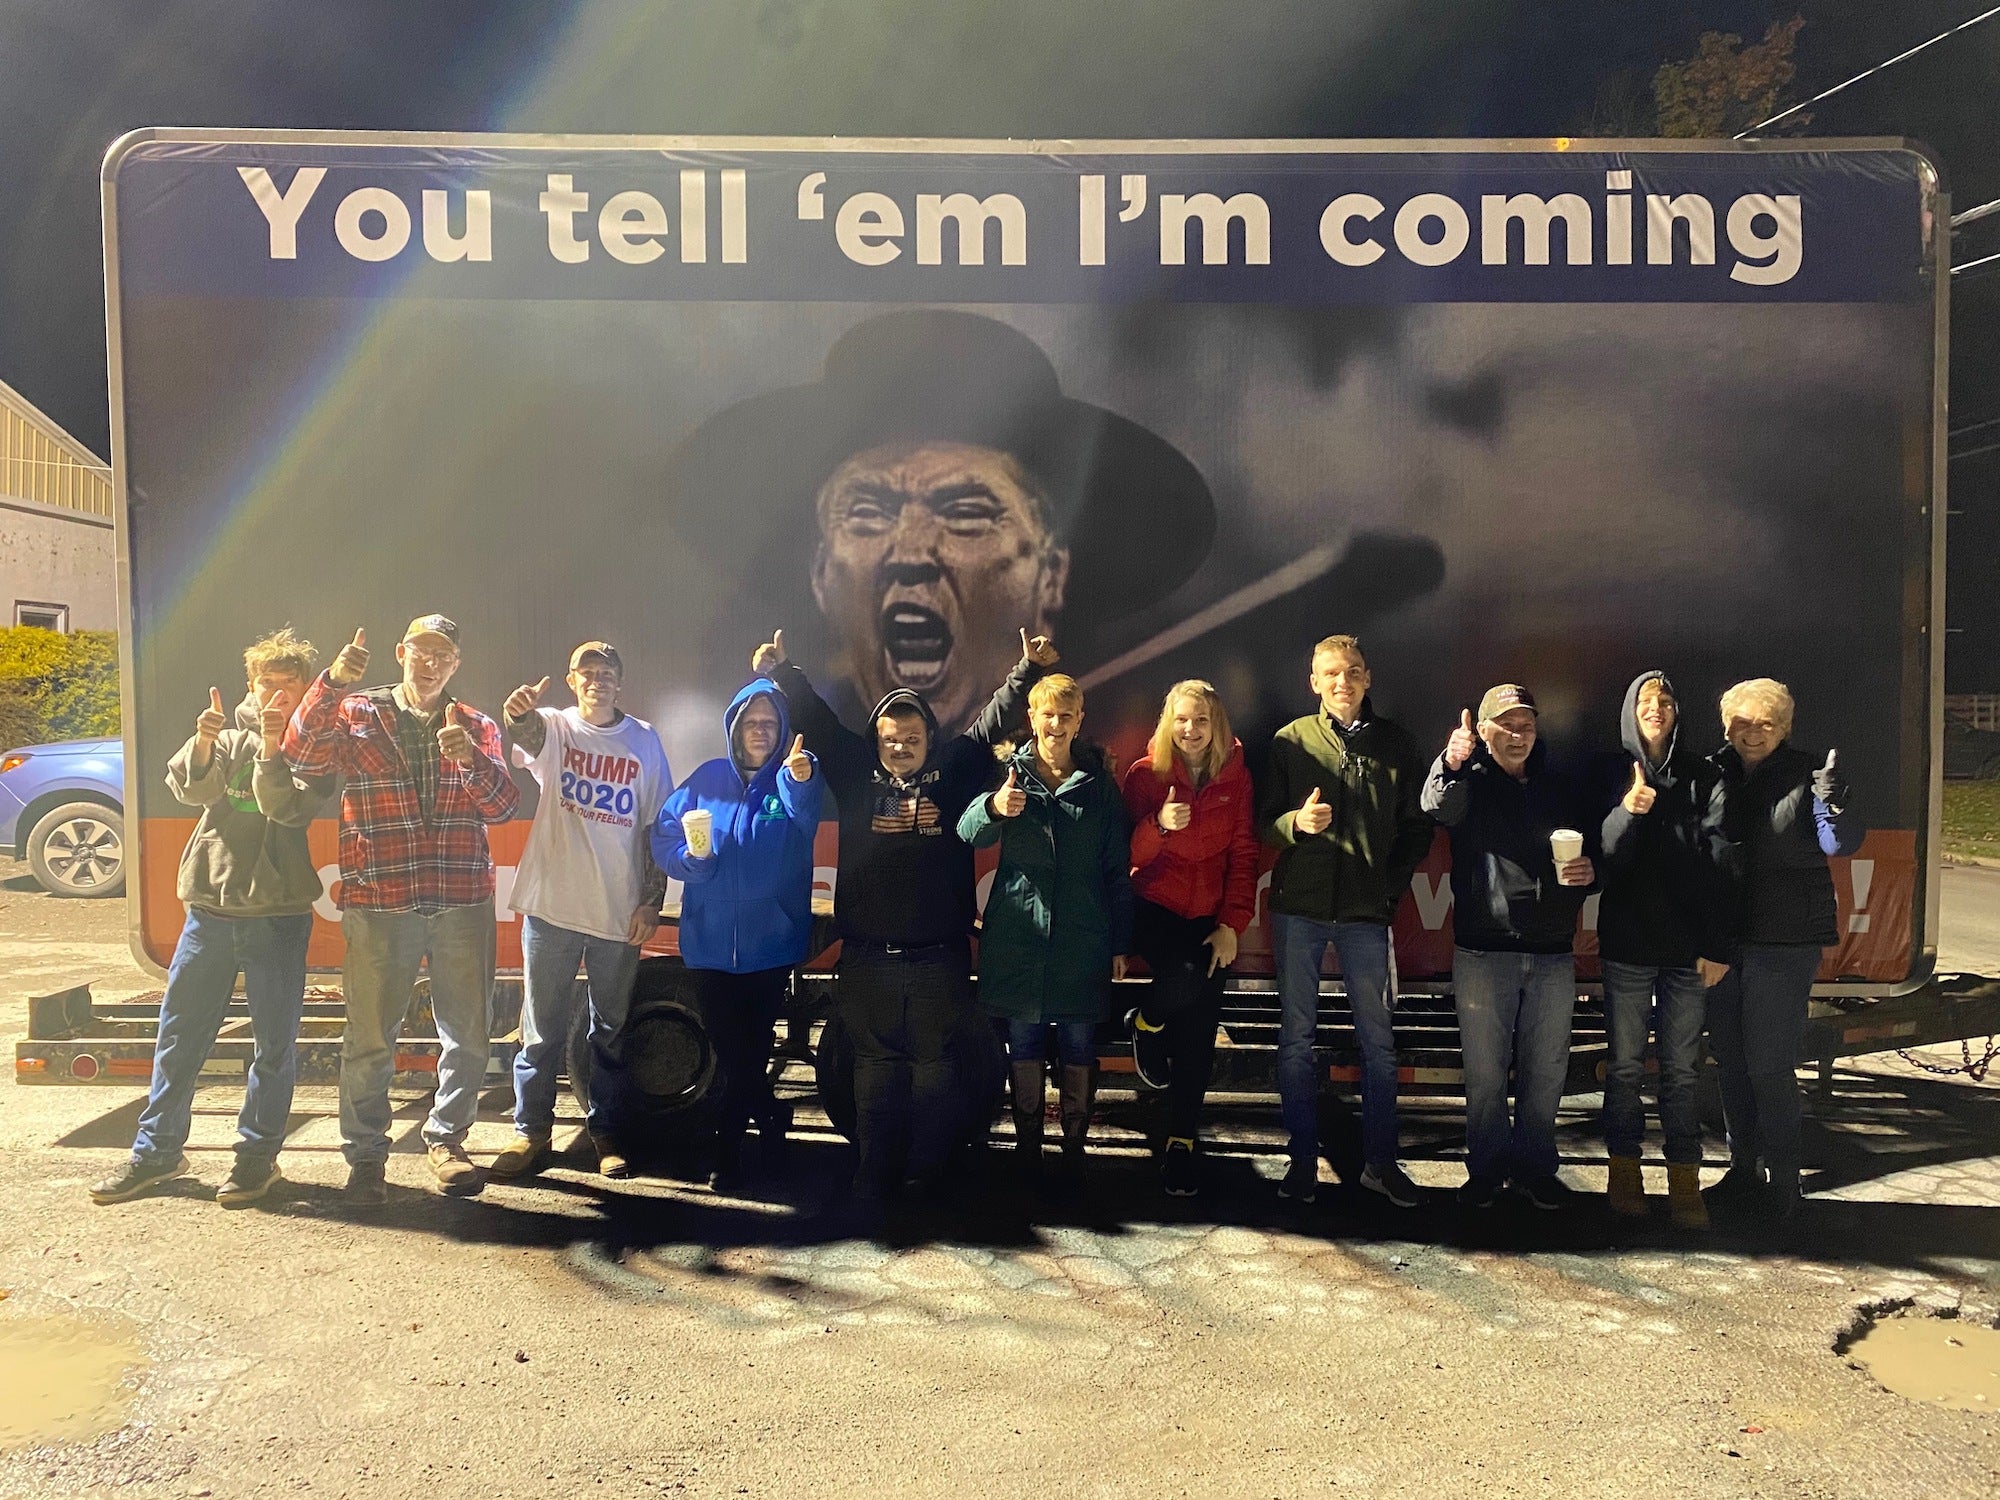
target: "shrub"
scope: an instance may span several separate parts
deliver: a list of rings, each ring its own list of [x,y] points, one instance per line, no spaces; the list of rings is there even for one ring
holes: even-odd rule
[[[111,632],[79,632],[68,635],[32,627],[0,628],[0,747],[39,742],[116,735],[120,727],[117,637]]]

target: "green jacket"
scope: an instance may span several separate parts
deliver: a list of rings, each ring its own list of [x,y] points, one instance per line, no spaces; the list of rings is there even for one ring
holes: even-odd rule
[[[1080,746],[1072,774],[1052,792],[1033,774],[1034,748],[1030,741],[997,767],[996,788],[1011,765],[1028,802],[1021,816],[1007,820],[993,813],[989,794],[976,796],[958,821],[959,836],[975,848],[998,843],[1001,855],[984,911],[979,954],[979,997],[986,1010],[1015,1021],[1102,1021],[1111,1013],[1110,972],[1112,956],[1130,951],[1133,906],[1129,851],[1130,829],[1119,786],[1100,751]]]
[[[1375,717],[1364,699],[1361,727],[1348,737],[1337,731],[1324,710],[1286,725],[1275,736],[1266,772],[1259,784],[1258,815],[1260,837],[1280,851],[1272,876],[1270,904],[1272,912],[1327,921],[1390,922],[1434,836],[1433,823],[1418,805],[1428,769],[1412,737],[1395,722]],[[1295,834],[1295,814],[1315,786],[1333,814],[1329,827],[1317,836]]]

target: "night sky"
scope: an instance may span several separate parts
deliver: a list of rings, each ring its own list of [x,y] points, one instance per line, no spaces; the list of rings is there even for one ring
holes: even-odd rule
[[[1985,9],[1985,0],[1834,0],[1779,5],[1697,0],[1030,0],[740,0],[642,4],[403,0],[8,0],[0,9],[0,376],[101,455],[108,449],[97,167],[109,143],[129,129],[154,125],[705,134],[1174,137],[1473,137],[1572,134],[1604,93],[1642,93],[1660,62],[1687,57],[1705,29],[1759,36],[1770,20],[1804,13],[1794,97],[1803,98]],[[1990,577],[2000,532],[2000,264],[1954,281],[1951,395],[1952,444],[1948,688],[2000,692],[2000,596]],[[2000,196],[2000,17],[1815,107],[1810,135],[1911,136],[1939,155],[1958,211]],[[1963,232],[1955,260],[2000,252],[2000,214]]]

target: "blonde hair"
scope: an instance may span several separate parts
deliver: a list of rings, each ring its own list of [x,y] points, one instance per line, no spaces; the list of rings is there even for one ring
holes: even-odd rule
[[[243,658],[248,681],[253,684],[258,676],[267,673],[295,675],[301,682],[310,681],[316,673],[317,653],[312,643],[300,637],[287,625],[260,637],[245,650]]]
[[[1215,688],[1206,680],[1188,679],[1174,684],[1165,694],[1159,719],[1150,742],[1149,761],[1155,776],[1164,783],[1170,780],[1177,751],[1172,737],[1176,700],[1184,698],[1196,699],[1205,707],[1210,716],[1211,738],[1196,770],[1198,782],[1206,782],[1219,772],[1231,752],[1234,740],[1227,713]]]
[[[1781,739],[1789,737],[1794,719],[1794,701],[1786,685],[1771,678],[1757,678],[1738,682],[1723,693],[1720,700],[1720,715],[1725,732],[1731,719],[1746,710],[1765,712],[1776,725]]]
[[[1322,639],[1313,648],[1312,659],[1316,661],[1318,655],[1337,652],[1350,655],[1366,667],[1366,658],[1358,638],[1350,634],[1335,634]]]
[[[1031,712],[1057,702],[1081,706],[1084,701],[1083,691],[1077,680],[1066,674],[1056,673],[1041,678],[1029,689],[1028,704]]]

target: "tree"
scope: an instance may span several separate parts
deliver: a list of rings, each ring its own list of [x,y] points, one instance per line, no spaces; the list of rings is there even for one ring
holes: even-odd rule
[[[1740,35],[1707,31],[1698,40],[1695,56],[1684,62],[1662,64],[1653,79],[1657,134],[1664,137],[1711,138],[1734,136],[1786,108],[1786,92],[1796,76],[1792,50],[1805,18],[1797,14],[1788,21],[1771,23],[1761,42],[1745,46]],[[1803,127],[1811,118],[1803,112],[1788,118],[1783,129]]]

